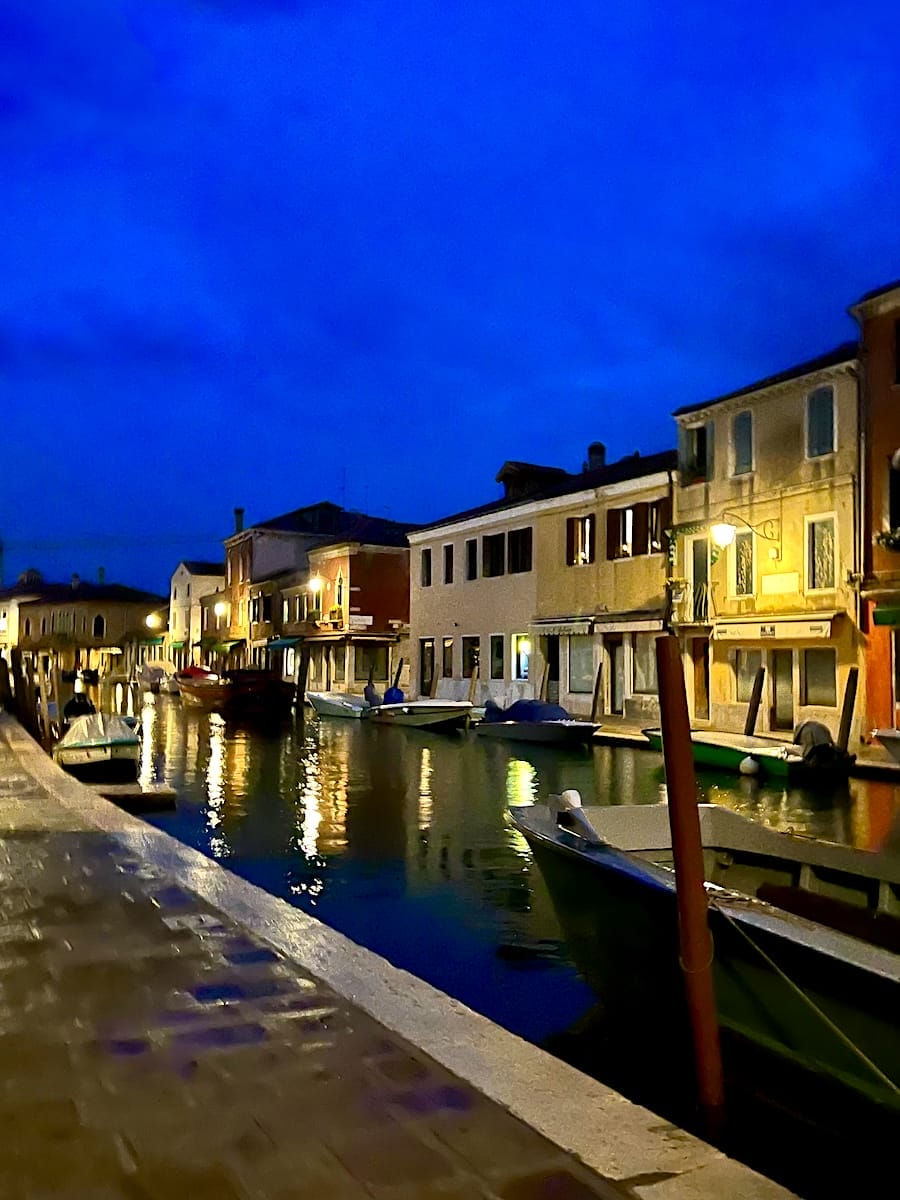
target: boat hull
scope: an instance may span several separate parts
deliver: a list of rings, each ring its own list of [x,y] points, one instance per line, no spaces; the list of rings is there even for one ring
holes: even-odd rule
[[[872,734],[876,739],[888,752],[893,760],[900,766],[900,730],[894,729],[875,729]]]
[[[749,757],[766,776],[779,779],[799,778],[804,775],[805,769],[802,755],[787,749],[784,745],[761,738],[722,734],[708,734],[692,730],[691,737],[693,758],[696,765],[734,773],[743,773],[742,765]],[[644,729],[644,733],[652,749],[662,751],[662,737],[660,729]]]
[[[470,718],[473,705],[463,701],[449,702],[423,700],[375,706],[369,710],[368,721],[379,724],[421,729],[435,732],[452,732],[462,729]]]
[[[367,715],[370,707],[367,701],[362,696],[349,693],[323,693],[307,692],[305,697],[318,715],[358,720]]]
[[[542,721],[482,721],[475,727],[475,731],[479,736],[525,742],[562,746],[585,746],[591,744],[595,732],[599,726],[589,722],[573,720]]]
[[[140,739],[124,718],[114,715],[96,713],[79,717],[73,721],[70,729],[53,749],[53,758],[64,770],[85,781],[132,781],[138,776],[140,755]]]
[[[755,1060],[776,1061],[794,1081],[802,1080],[810,1095],[839,1093],[842,1106],[873,1121],[900,1122],[900,1094],[878,1078],[818,1014],[822,1015],[896,1084],[900,1086],[900,1031],[896,1018],[900,997],[900,956],[829,931],[823,940],[818,925],[748,897],[726,892],[711,904],[709,917],[715,951],[713,967],[717,1008],[723,1039],[752,1071]],[[633,1034],[639,1049],[665,1070],[691,1070],[687,1052],[691,1042],[679,961],[677,901],[673,873],[635,854],[606,845],[585,847],[579,838],[563,832],[557,839],[529,826],[525,810],[511,810],[512,819],[533,850],[576,965],[597,996],[612,1028]],[[752,1085],[764,1093],[768,1080],[753,1078]]]
[[[289,714],[293,701],[295,690],[293,684],[277,677],[255,672],[236,673],[224,679],[180,679],[179,683],[183,704],[209,712],[216,712],[227,717],[281,717]]]

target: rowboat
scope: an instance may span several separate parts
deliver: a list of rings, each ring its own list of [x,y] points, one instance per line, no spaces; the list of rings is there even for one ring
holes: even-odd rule
[[[370,706],[363,696],[351,693],[331,692],[306,692],[306,698],[318,715],[354,719],[360,719],[368,713]]]
[[[596,731],[600,726],[591,722],[573,718],[561,707],[532,700],[521,700],[504,710],[490,702],[486,705],[483,718],[475,727],[475,731],[479,736],[534,743],[562,746],[582,746],[590,744]]]
[[[289,714],[295,691],[293,684],[266,671],[250,669],[236,669],[219,676],[212,675],[204,676],[180,674],[178,680],[182,700],[185,705],[228,716],[281,716]]]
[[[699,812],[714,955],[713,968],[718,1017],[727,1064],[739,1059],[758,1093],[784,1087],[776,1102],[805,1105],[815,1121],[857,1122],[862,1134],[900,1128],[900,860],[768,829],[718,805],[700,804]],[[678,916],[667,804],[581,808],[577,791],[543,804],[510,808],[511,823],[523,834],[543,875],[576,965],[596,994],[612,1027],[637,1034],[635,1042],[662,1070],[691,1070],[682,1055],[690,1037],[679,956]]]
[[[873,735],[889,753],[894,761],[900,764],[900,730],[894,729],[883,728],[873,730]]]
[[[98,712],[73,718],[68,730],[52,750],[53,758],[64,770],[83,780],[133,780],[137,777],[140,757],[140,739],[132,725],[119,715]]]
[[[819,742],[813,745],[781,741],[756,735],[710,730],[692,730],[690,734],[695,765],[744,774],[762,774],[771,778],[814,783],[818,778],[832,783],[836,776],[846,776],[854,757],[841,751],[832,742]],[[642,730],[652,749],[662,750],[662,733],[660,727]]]
[[[368,720],[380,724],[426,729],[436,732],[450,732],[462,728],[471,714],[473,705],[467,701],[452,701],[433,699],[422,699],[418,700],[377,705],[369,709]]]

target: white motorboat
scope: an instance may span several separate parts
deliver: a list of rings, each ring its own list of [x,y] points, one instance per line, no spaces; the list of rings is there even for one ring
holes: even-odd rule
[[[377,723],[447,732],[463,728],[472,711],[473,705],[467,701],[450,701],[434,699],[419,699],[421,700],[382,704],[371,707],[368,714],[368,720]]]
[[[67,732],[53,749],[53,758],[63,769],[80,778],[102,780],[122,779],[131,780],[137,778],[140,755],[140,739],[134,728],[120,715],[98,712],[74,718]]]
[[[873,730],[872,735],[888,752],[894,761],[900,764],[900,730],[896,729],[883,728]]]
[[[318,715],[354,719],[361,719],[370,711],[370,705],[362,695],[339,692],[306,692],[306,698]]]

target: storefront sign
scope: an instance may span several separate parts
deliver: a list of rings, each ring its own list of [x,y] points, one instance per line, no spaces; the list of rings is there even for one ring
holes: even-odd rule
[[[716,640],[749,641],[764,640],[784,640],[797,641],[830,639],[833,624],[830,618],[823,620],[788,620],[760,623],[744,621],[736,622],[721,621],[714,627],[713,635]]]

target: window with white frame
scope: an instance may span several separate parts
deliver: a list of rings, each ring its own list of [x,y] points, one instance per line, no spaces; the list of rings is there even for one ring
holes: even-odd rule
[[[592,513],[566,519],[566,565],[586,565],[592,563],[595,557],[595,517]]]
[[[806,428],[807,436],[806,454],[809,459],[834,453],[835,448],[834,394],[831,386],[825,386],[816,389],[807,396]]]
[[[747,596],[754,594],[754,554],[753,533],[749,531],[741,531],[736,534],[734,542],[735,588],[735,596]]]
[[[753,688],[757,673],[762,664],[762,652],[758,650],[740,649],[735,650],[734,664],[736,701],[740,703],[749,703],[751,699]]]
[[[531,651],[531,641],[527,635],[513,635],[512,641],[513,661],[513,679],[517,681],[527,681],[529,677],[529,667]]]
[[[681,483],[687,485],[697,482],[711,480],[713,473],[713,448],[714,426],[712,421],[707,423],[679,427],[678,436],[678,461]]]
[[[805,705],[827,707],[837,707],[836,662],[836,650],[832,647],[818,647],[802,650],[801,703]]]
[[[835,520],[833,516],[807,518],[806,523],[807,545],[806,549],[807,571],[807,590],[826,590],[835,588],[836,564]]]
[[[654,632],[638,632],[633,635],[633,692],[640,694],[657,694],[658,690],[656,652],[656,642],[659,635]]]
[[[753,470],[753,427],[752,414],[748,409],[735,415],[732,421],[732,439],[733,475],[739,475],[748,473]]]
[[[568,647],[569,653],[569,692],[578,694],[592,693],[594,682],[593,655],[593,638],[589,635],[571,635],[569,639]]]
[[[290,600],[287,598],[282,598],[282,622],[287,624],[290,620]]]

